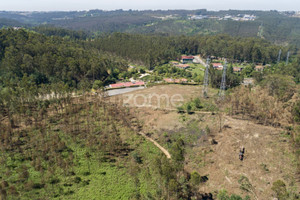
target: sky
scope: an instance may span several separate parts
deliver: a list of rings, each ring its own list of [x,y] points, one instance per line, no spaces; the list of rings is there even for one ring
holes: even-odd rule
[[[0,11],[6,10],[7,11],[64,11],[87,10],[95,9],[108,10],[122,9],[126,10],[130,9],[137,10],[146,10],[150,9],[155,10],[160,9],[164,10],[171,9],[190,9],[188,10],[197,9],[220,10],[236,9],[241,10],[274,10],[285,11],[289,10],[298,11],[300,10],[300,0],[0,0]]]

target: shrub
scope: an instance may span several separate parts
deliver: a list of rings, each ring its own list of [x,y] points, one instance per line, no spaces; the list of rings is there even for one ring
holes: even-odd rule
[[[186,111],[188,114],[192,114],[193,113],[191,104],[189,102],[186,106]]]
[[[145,72],[145,70],[141,68],[140,71],[140,73],[144,74]]]
[[[200,184],[201,182],[201,177],[199,173],[198,172],[194,172],[191,174],[191,178],[190,181],[192,185],[196,186]]]
[[[278,181],[273,182],[273,185],[271,189],[273,190],[276,195],[276,197],[280,200],[282,200],[287,199],[288,195],[285,183],[281,180],[276,180]]]
[[[78,184],[79,183],[80,183],[82,179],[79,177],[75,177],[75,178],[74,182]]]
[[[61,181],[57,178],[53,178],[50,180],[50,184],[54,185],[55,184],[59,183]]]
[[[294,119],[295,122],[300,122],[300,101],[298,100],[293,107],[293,111],[292,112]]]
[[[184,108],[182,106],[178,106],[180,107],[177,107],[177,112],[180,113],[184,113]]]
[[[243,198],[237,195],[233,194],[230,196],[228,195],[226,190],[221,190],[218,192],[217,199],[220,200],[250,200],[250,198],[251,197],[247,196],[243,199]]]
[[[34,183],[32,188],[35,189],[42,189],[44,186],[44,184],[38,183]]]
[[[139,164],[143,163],[142,162],[142,159],[136,151],[133,155],[134,161]]]
[[[97,90],[101,88],[102,86],[103,88],[103,82],[99,80],[95,80],[93,84],[93,89]]]
[[[195,98],[194,101],[193,101],[196,108],[199,109],[203,108],[203,104],[202,106],[201,102],[199,98]]]

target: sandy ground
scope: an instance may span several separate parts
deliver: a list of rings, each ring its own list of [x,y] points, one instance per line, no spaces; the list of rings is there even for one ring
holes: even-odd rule
[[[189,162],[186,167],[192,170],[196,170],[201,174],[208,175],[209,181],[201,187],[202,190],[212,192],[216,190],[224,189],[237,194],[249,194],[240,189],[239,179],[243,176],[248,178],[253,187],[253,192],[256,194],[250,196],[254,197],[255,195],[260,199],[273,199],[271,187],[273,182],[280,179],[289,185],[294,185],[299,191],[299,183],[296,183],[295,176],[295,165],[293,156],[288,137],[283,136],[283,130],[276,128],[259,125],[247,121],[226,117],[224,124],[228,128],[224,128],[221,132],[214,135],[214,139],[219,143],[206,148],[210,153],[206,154],[204,158],[206,164],[202,167],[196,167]],[[242,162],[238,158],[239,149],[245,146],[245,158]],[[204,148],[196,148],[195,152],[200,153]]]

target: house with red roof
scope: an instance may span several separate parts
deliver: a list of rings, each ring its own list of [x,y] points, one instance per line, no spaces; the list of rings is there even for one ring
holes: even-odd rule
[[[142,81],[139,81],[135,82],[123,82],[114,84],[110,84],[109,87],[110,88],[116,88],[131,87],[144,86],[145,84],[146,83]]]
[[[183,78],[181,79],[175,79],[175,83],[187,83],[189,81],[187,79]]]
[[[219,70],[223,70],[223,64],[221,63],[212,63],[213,68]]]
[[[195,56],[182,56],[181,59],[183,64],[188,63],[193,63],[194,57]]]
[[[168,78],[164,78],[163,80],[168,83],[174,83],[174,79]]]
[[[241,72],[243,68],[239,67],[233,67],[233,72]]]
[[[258,71],[263,71],[264,70],[264,66],[260,65],[256,65],[258,66],[255,66],[255,70]]]

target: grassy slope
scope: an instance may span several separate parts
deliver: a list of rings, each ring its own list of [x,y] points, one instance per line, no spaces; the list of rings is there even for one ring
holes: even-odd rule
[[[199,75],[204,76],[204,72],[205,68],[203,65],[199,64],[188,64],[190,65],[190,69],[187,70],[189,70],[193,73],[191,74],[195,74]]]
[[[70,156],[70,152],[72,152],[72,161],[74,164],[69,166],[66,171],[61,167],[56,168],[54,175],[50,175],[51,165],[46,161],[42,160],[42,165],[45,172],[35,169],[33,162],[22,154],[17,152],[1,151],[2,156],[0,168],[0,182],[7,181],[9,185],[6,189],[9,198],[35,199],[39,198],[62,199],[128,199],[132,198],[138,194],[142,196],[155,196],[157,189],[156,178],[151,164],[154,157],[160,155],[159,151],[154,145],[132,131],[122,124],[118,124],[117,128],[123,143],[127,145],[131,149],[128,156],[116,155],[109,155],[108,152],[97,150],[96,146],[88,147],[87,142],[90,133],[86,133],[87,123],[91,118],[87,116],[97,113],[93,123],[88,125],[94,128],[92,132],[99,130],[105,130],[109,131],[109,127],[99,115],[102,111],[96,112],[94,106],[84,108],[78,113],[67,116],[59,114],[48,118],[47,123],[47,136],[51,145],[51,137],[57,135],[68,147],[58,154],[58,157],[62,156],[66,161]],[[23,131],[28,134],[25,138],[30,138],[31,144],[25,144],[33,151],[40,151],[37,149],[33,149],[33,143],[40,143],[39,130],[33,128],[29,128]],[[81,136],[77,136],[71,135],[65,122],[67,120],[72,121],[79,118]],[[132,154],[139,154],[144,163],[137,164],[133,161]],[[27,168],[29,174],[28,178],[21,179],[23,168]],[[16,187],[18,194],[14,195],[8,188],[12,186]],[[86,152],[91,154],[90,158],[86,158]],[[54,165],[59,165],[59,159],[58,159]],[[25,143],[30,142],[26,139],[23,139]]]

